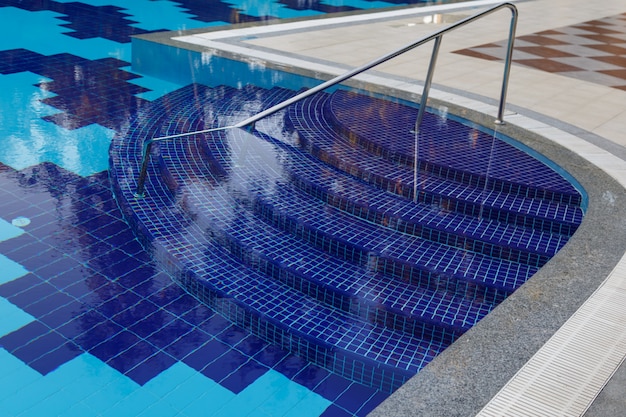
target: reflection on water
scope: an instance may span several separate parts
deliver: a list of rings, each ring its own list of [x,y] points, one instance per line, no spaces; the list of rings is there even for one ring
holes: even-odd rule
[[[107,152],[110,141],[113,136],[113,131],[97,125],[86,126],[76,129],[69,130],[47,120],[47,116],[67,120],[67,115],[44,103],[45,99],[54,98],[54,94],[33,85],[45,85],[46,80],[39,76],[27,72],[8,75],[0,75],[0,90],[4,96],[0,103],[0,139],[3,143],[0,147],[0,161],[18,170],[46,161],[52,162],[64,168],[84,176],[93,174],[105,170],[108,164]]]

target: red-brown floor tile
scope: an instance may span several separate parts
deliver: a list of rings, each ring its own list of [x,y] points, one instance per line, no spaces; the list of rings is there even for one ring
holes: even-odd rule
[[[536,35],[527,35],[516,38],[517,39],[537,44],[538,45],[564,45],[568,43],[561,41],[546,36]],[[557,34],[559,33],[554,33]]]
[[[544,47],[536,46],[538,47],[526,46],[516,48],[517,50],[535,55],[546,58],[563,57],[574,57],[577,56],[563,51],[561,51],[555,48]]]
[[[573,71],[583,71],[583,69],[572,66],[547,59],[525,59],[523,60],[515,60],[516,63],[523,65],[528,66],[539,69],[544,71],[553,73]]]

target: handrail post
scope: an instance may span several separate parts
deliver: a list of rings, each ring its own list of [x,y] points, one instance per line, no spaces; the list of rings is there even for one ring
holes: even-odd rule
[[[440,35],[435,38],[427,75],[425,81],[422,93],[420,105],[417,119],[415,125],[415,129],[416,133],[419,133],[419,129],[423,118],[426,106],[434,72],[438,56],[438,54],[442,38],[443,35]]]
[[[148,139],[143,143],[142,150],[142,162],[137,184],[135,195],[136,198],[143,198],[145,194],[145,183],[147,175],[147,171],[152,145],[155,141]]]
[[[413,188],[413,198],[416,203],[418,198],[417,189],[418,170],[419,160],[419,134],[420,128],[424,115],[434,72],[443,35],[439,35],[434,39],[434,43],[428,70],[423,89],[417,118],[414,129],[415,138],[414,147],[414,174],[413,179],[414,183]]]
[[[507,50],[505,59],[504,70],[500,100],[497,117],[495,121],[496,124],[504,124],[504,110],[507,94],[512,58],[518,15],[518,11],[516,7],[511,4],[509,8],[512,14],[509,30],[509,36],[507,46]]]

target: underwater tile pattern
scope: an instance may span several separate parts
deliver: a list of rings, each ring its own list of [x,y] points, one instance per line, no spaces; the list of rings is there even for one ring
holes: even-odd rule
[[[503,236],[490,240],[489,235],[501,222],[519,230],[530,224],[539,228],[540,246],[546,248],[554,241],[564,243],[582,219],[581,196],[563,177],[508,144],[497,144],[510,159],[493,173],[503,181],[485,181],[485,173],[472,174],[471,162],[462,164],[451,178],[420,172],[420,192],[456,197],[465,189],[484,198],[469,203],[491,208],[494,219],[464,212],[462,208],[437,204],[422,198],[412,202],[413,173],[406,165],[389,161],[390,155],[360,149],[352,131],[342,136],[324,116],[325,107],[335,94],[320,94],[295,105],[269,120],[258,122],[252,132],[236,129],[193,135],[184,140],[159,142],[151,160],[145,196],[137,200],[135,190],[145,133],[167,135],[232,123],[296,94],[281,88],[264,89],[250,85],[240,90],[223,86],[212,88],[197,84],[184,87],[153,102],[149,118],[140,115],[131,125],[127,137],[113,142],[111,172],[116,195],[139,235],[153,244],[180,283],[230,319],[324,367],[356,381],[383,391],[392,390],[421,368],[531,276],[540,266],[518,252],[534,252],[512,244]],[[468,137],[491,144],[496,139],[450,120],[434,116],[425,129],[444,135],[457,129],[461,132],[449,140],[463,147]],[[416,218],[412,234],[401,226],[396,229],[402,206],[411,205],[432,217],[427,227],[434,231],[445,221],[440,234],[421,232],[422,223]],[[487,241],[486,247],[495,248],[498,238],[507,256],[469,251],[469,241]],[[519,168],[522,172],[533,166],[523,186],[519,186],[507,176]],[[453,242],[461,225],[473,217],[474,228]],[[358,106],[345,117],[358,124],[366,112]],[[381,111],[377,100],[359,96],[377,111]],[[401,148],[412,138],[395,135]],[[433,146],[425,146],[425,154],[442,152]],[[433,164],[438,160],[430,155],[422,159]],[[206,114],[218,114],[222,117],[211,121]],[[194,97],[202,97],[202,101],[190,106]],[[508,250],[519,251],[508,260]],[[512,185],[502,191],[507,180]]]
[[[517,37],[513,57],[514,63],[570,77],[619,89],[626,90],[626,14],[619,14],[574,25]],[[490,60],[500,60],[504,58],[506,47],[506,41],[478,46],[455,52],[462,54]]]
[[[414,187],[414,171],[405,166],[398,167],[397,161],[386,159],[370,159],[366,160],[353,150],[352,142],[356,140],[354,132],[349,136],[349,140],[342,139],[336,132],[334,126],[321,116],[327,98],[321,93],[303,105],[297,104],[290,108],[299,133],[299,141],[308,143],[304,145],[311,148],[313,154],[325,161],[331,161],[337,167],[369,183],[396,194],[413,199],[416,190],[418,194],[418,201],[439,206],[446,210],[454,211],[473,216],[484,217],[506,223],[511,223],[568,235],[575,231],[582,218],[582,211],[577,205],[579,197],[569,197],[575,194],[573,188],[568,187],[566,202],[571,201],[576,204],[560,204],[562,197],[557,193],[548,193],[545,198],[526,198],[527,188],[514,187],[502,190],[497,181],[489,187],[480,186],[485,176],[476,180],[464,181],[456,181],[456,176],[452,176],[453,181],[447,178],[438,176],[439,172],[424,176],[419,173]],[[438,138],[429,142],[419,150],[420,155],[425,154],[424,160],[429,162],[429,153],[443,153],[437,144]],[[434,120],[432,125],[434,130],[447,132],[449,126],[438,126],[439,122]],[[481,139],[489,144],[493,143],[488,135],[475,131],[470,135],[482,135]],[[462,135],[452,135],[458,145],[469,141]],[[528,181],[543,181],[544,171],[538,167],[537,178]],[[407,143],[406,133],[402,142],[408,147],[412,146],[413,138]],[[530,161],[527,157],[519,161],[521,168]],[[469,143],[471,149],[475,139],[470,137]],[[460,171],[471,178],[468,171]],[[556,201],[550,201],[552,197],[556,197]],[[453,150],[444,153],[454,154]],[[494,178],[499,176],[496,170]],[[552,175],[553,179],[559,177]]]
[[[158,1],[48,1],[44,2],[1,0],[0,81],[0,107],[2,111],[0,165],[0,315],[0,387],[0,409],[3,415],[42,415],[42,409],[60,415],[155,415],[205,415],[212,405],[216,414],[232,415],[235,409],[242,413],[298,415],[365,415],[388,395],[328,372],[247,333],[196,301],[155,264],[127,226],[111,194],[107,173],[109,143],[114,135],[122,133],[132,117],[165,92],[180,88],[130,71],[130,36],[157,30],[171,30],[279,17],[299,17],[327,12],[358,9],[309,3],[276,8],[272,16],[234,12],[232,4]]]
[[[159,386],[181,370],[187,377],[175,388],[179,393],[173,408],[179,413],[195,402],[197,407],[216,400],[208,392],[220,391],[219,399],[228,403],[225,414],[234,407],[251,407],[245,392],[264,389],[264,383],[255,384],[259,378],[283,378],[284,390],[297,397],[299,406],[317,404],[310,415],[319,415],[337,398],[359,392],[358,399],[344,399],[353,409],[333,406],[353,415],[369,401],[370,410],[386,396],[370,389],[368,399],[359,396],[365,391],[352,383],[326,385],[335,376],[253,336],[196,301],[154,265],[122,218],[110,191],[106,172],[86,179],[62,170],[52,164],[43,164],[20,172],[4,168],[0,180],[6,197],[0,205],[1,218],[31,220],[25,227],[17,227],[6,221],[2,221],[0,250],[6,257],[1,264],[16,273],[3,275],[0,308],[14,328],[5,328],[0,339],[3,369],[10,364],[12,372],[3,376],[5,383],[11,378],[12,392],[3,391],[0,401],[4,407],[19,407],[19,398],[32,396],[41,385],[54,392],[54,401],[81,410],[83,405],[100,412],[111,406],[110,415],[139,415],[118,412],[136,396],[141,398],[153,386]],[[64,370],[88,363],[118,382],[94,379],[94,391],[100,398],[106,389],[129,386],[136,394],[120,393],[109,399],[101,398],[98,403],[67,402],[68,385],[77,375]],[[181,396],[187,379],[215,388],[201,393],[197,385],[188,397]],[[149,407],[158,404],[135,399],[135,407],[150,416]],[[291,382],[305,371],[317,377],[303,384]],[[89,392],[76,383],[75,392],[93,400]],[[324,390],[324,397],[314,393],[317,387]],[[37,403],[29,415],[37,415]],[[15,380],[26,380],[22,386]],[[268,396],[255,399],[268,401]]]

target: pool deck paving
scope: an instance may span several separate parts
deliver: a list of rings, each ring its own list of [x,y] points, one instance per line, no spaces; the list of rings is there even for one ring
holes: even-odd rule
[[[589,193],[589,207],[585,221],[571,242],[531,280],[370,414],[374,416],[436,415],[477,415],[486,416],[561,415],[620,416],[626,409],[626,368],[622,365],[626,352],[626,229],[622,207],[626,197],[626,6],[622,0],[595,2],[578,0],[534,0],[513,2],[520,12],[517,32],[503,130],[518,136],[572,173]],[[479,0],[474,2],[416,8],[262,26],[245,26],[226,31],[192,31],[167,42],[199,51],[244,57],[257,65],[299,68],[302,73],[336,75],[363,64],[499,2]],[[484,122],[496,114],[502,80],[504,48],[509,29],[510,11],[501,10],[444,36],[433,81],[430,104],[463,114],[466,109]],[[432,48],[426,44],[359,77],[359,82],[377,85],[383,91],[393,91],[408,99],[419,97]]]

